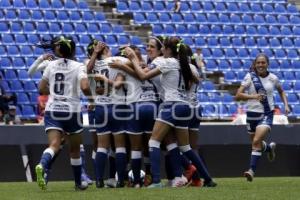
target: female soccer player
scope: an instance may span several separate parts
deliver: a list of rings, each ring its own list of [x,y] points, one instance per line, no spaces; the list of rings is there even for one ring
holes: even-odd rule
[[[81,181],[82,161],[80,155],[80,145],[82,141],[81,133],[83,132],[82,124],[80,100],[80,89],[87,96],[90,103],[94,103],[89,86],[86,71],[84,65],[73,60],[75,53],[75,44],[72,38],[61,36],[54,44],[54,52],[58,59],[50,62],[45,70],[39,85],[39,91],[43,94],[49,94],[49,99],[46,106],[45,119],[45,130],[48,136],[49,146],[42,154],[40,162],[35,168],[38,186],[42,189],[46,189],[46,183],[44,177],[44,170],[49,168],[51,161],[55,154],[59,151],[62,138],[66,138],[69,143],[71,163],[75,180],[75,190],[85,190],[88,186]]]
[[[276,145],[273,141],[268,145],[264,140],[264,139],[271,129],[273,118],[274,103],[273,96],[275,89],[278,91],[281,98],[284,104],[285,108],[285,112],[287,115],[290,111],[285,93],[282,88],[279,81],[278,77],[274,74],[268,71],[269,59],[265,54],[259,54],[256,58],[252,67],[249,73],[247,73],[238,90],[236,94],[236,100],[242,100],[247,101],[247,128],[250,135],[252,145],[252,149],[249,169],[244,174],[248,181],[252,181],[255,173],[258,162],[261,157],[263,152],[267,152],[270,161],[273,161],[275,158],[275,149]]]

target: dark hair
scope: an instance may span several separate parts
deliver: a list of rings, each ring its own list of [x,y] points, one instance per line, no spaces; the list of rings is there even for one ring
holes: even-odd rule
[[[76,46],[74,41],[72,37],[70,36],[61,36],[57,37],[52,40],[52,44],[53,48],[57,47],[57,46],[59,47],[59,51],[63,58],[72,58],[75,54]]]
[[[179,60],[181,70],[185,85],[186,90],[189,90],[190,88],[190,81],[195,81],[194,78],[194,77],[190,68],[188,60],[188,54],[186,46],[178,37],[168,37],[164,42],[165,49],[166,48],[170,48],[172,52],[172,57],[173,57]]]
[[[190,63],[198,68],[200,67],[198,66],[195,58],[193,54],[193,52],[189,45],[185,45],[186,47],[187,55],[188,55],[190,59]]]
[[[150,40],[151,39],[155,40],[157,49],[160,50],[161,50],[162,46],[163,48],[164,40],[167,38],[163,36],[152,36],[148,39]]]

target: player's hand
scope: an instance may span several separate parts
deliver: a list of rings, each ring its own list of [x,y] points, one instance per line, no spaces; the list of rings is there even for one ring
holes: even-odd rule
[[[102,42],[99,41],[95,48],[94,47],[94,52],[97,54],[101,52],[106,46],[106,44]]]
[[[54,59],[54,56],[51,54],[44,54],[42,58],[44,59],[42,60],[49,60],[50,61]]]
[[[288,115],[291,111],[288,105],[286,105],[285,108],[285,115]]]
[[[129,47],[127,47],[123,50],[125,54],[129,59],[132,59],[136,57],[136,55],[134,51],[134,50]]]
[[[256,94],[254,95],[254,99],[255,99],[261,102],[261,100],[262,102],[264,98],[265,98],[267,97],[263,94]]]

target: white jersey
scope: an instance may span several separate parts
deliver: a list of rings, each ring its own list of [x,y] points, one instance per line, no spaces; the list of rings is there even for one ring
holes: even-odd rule
[[[198,104],[198,100],[197,96],[198,92],[198,88],[199,84],[197,83],[193,83],[190,89],[190,90],[187,91],[190,104],[193,106],[197,106]],[[192,64],[190,64],[190,66],[192,73],[194,76],[199,78],[200,76],[196,67]]]
[[[152,78],[151,77],[151,82],[153,83],[156,88],[157,94],[161,100],[164,100],[164,92],[160,81],[161,79],[161,75],[157,75],[159,76],[156,76]],[[156,68],[158,66],[163,65],[165,61],[163,57],[158,57],[156,58],[148,65],[150,70]]]
[[[28,70],[28,74],[29,76],[33,76],[33,74],[34,74],[38,71],[44,71],[48,65],[50,61],[48,60],[43,60],[43,55],[42,55],[38,57],[32,64],[29,68]]]
[[[126,95],[125,88],[123,87],[119,89],[112,88],[110,91],[111,104],[125,104],[126,102]],[[116,68],[111,68],[109,67],[107,78],[110,80],[114,81],[119,74],[124,75],[122,76],[126,77],[126,73],[121,70],[115,69]],[[104,61],[108,67],[108,64],[116,60],[118,60],[122,61],[123,59],[123,57],[115,56],[114,57],[110,57],[103,60]]]
[[[88,78],[91,92],[93,97],[97,96],[96,95],[95,91],[96,89],[96,83],[94,79],[94,72],[92,69],[92,73],[88,74]],[[85,66],[87,66],[90,60],[91,59],[86,59],[84,62]],[[96,66],[96,63],[95,64]]]
[[[111,104],[112,102],[112,98],[110,94],[109,88],[106,84],[98,82],[97,84],[92,75],[92,77],[91,77],[93,84],[92,89],[94,90],[94,94],[97,86],[100,84],[99,86],[105,88],[104,94],[100,95],[95,94],[95,101],[96,104]],[[96,60],[95,65],[93,69],[93,75],[97,75],[97,74],[104,75],[108,78],[109,78],[109,68],[108,63],[109,59],[105,59],[103,60]]]
[[[183,77],[180,69],[180,65],[177,59],[173,58],[165,58],[159,63],[161,64],[157,66],[158,68],[162,73],[161,80],[161,84],[164,91],[164,101],[178,101],[189,102],[186,90],[185,89],[185,85]]]
[[[80,97],[80,82],[82,78],[87,78],[86,67],[81,63],[72,60],[60,58],[60,59],[54,61],[50,61],[47,68],[45,70],[42,79],[47,80],[49,84],[50,93],[48,101],[46,105],[46,111],[72,112],[81,112]]]
[[[267,95],[267,99],[271,110],[274,110],[274,100],[273,98],[274,90],[280,86],[280,83],[278,78],[275,74],[271,73],[270,72],[268,76],[263,78],[261,77],[259,77],[262,84],[266,91]],[[253,99],[251,99],[247,101],[247,110],[253,112],[263,113],[264,112],[264,108],[262,104],[257,100]],[[242,82],[241,85],[245,87],[249,95],[250,94],[257,94],[253,83],[251,77],[250,73],[247,73]]]

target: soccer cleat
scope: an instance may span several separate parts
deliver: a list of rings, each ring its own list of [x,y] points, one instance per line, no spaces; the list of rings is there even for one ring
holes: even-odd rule
[[[271,162],[275,160],[276,153],[275,155],[276,143],[274,142],[272,142],[269,144],[271,149],[270,150],[267,154],[268,160]]]
[[[202,179],[193,179],[190,185],[190,186],[195,187],[202,187],[203,185],[202,181],[200,180]]]
[[[153,183],[146,187],[150,189],[155,188],[162,188],[163,186],[161,182],[157,183]]]
[[[47,185],[49,180],[50,170],[48,169],[44,169],[44,176],[45,184]]]
[[[105,181],[105,185],[110,188],[116,188],[117,182],[114,178],[110,178]]]
[[[186,185],[188,182],[187,178],[184,176],[180,177],[176,177],[172,180],[172,184],[171,187],[182,187],[186,186]]]
[[[190,182],[193,175],[197,170],[195,166],[191,164],[190,164],[187,170],[185,170],[184,175],[187,179],[188,181],[189,182]]]
[[[93,183],[93,182],[86,173],[82,173],[81,176],[81,180],[85,182],[89,185],[92,185]]]
[[[82,191],[87,189],[88,188],[88,184],[86,182],[82,182],[82,184],[80,185],[75,185],[75,190],[78,191]]]
[[[96,187],[99,188],[103,188],[105,186],[103,180],[97,180],[96,183]]]
[[[44,176],[44,170],[42,165],[41,164],[37,164],[39,165],[36,165],[35,169],[38,186],[43,190],[46,190],[46,184]]]
[[[252,169],[247,170],[249,171],[244,172],[244,177],[246,177],[247,181],[252,182],[253,181],[254,173]]]
[[[208,181],[204,181],[203,187],[216,187],[217,185],[217,183],[216,183],[212,180]]]
[[[152,181],[152,176],[150,174],[146,174],[144,178],[144,186],[146,187],[150,185],[151,185]]]

